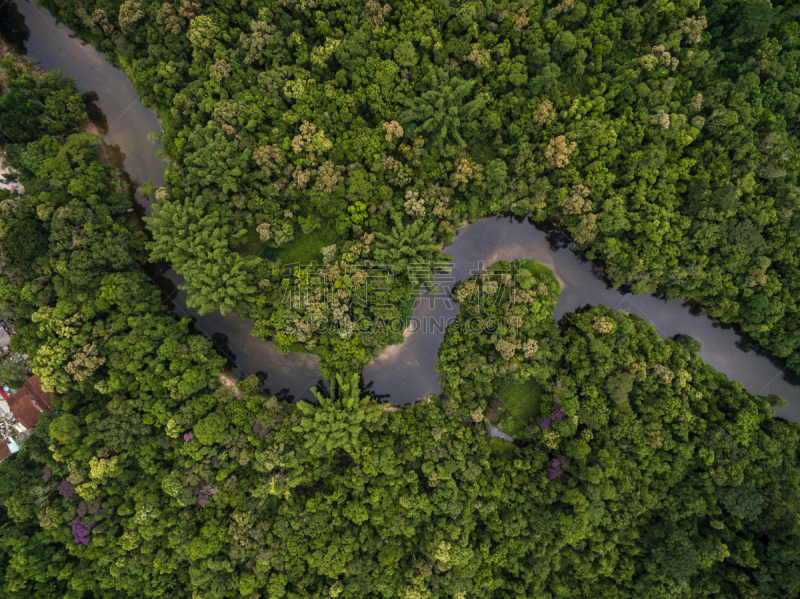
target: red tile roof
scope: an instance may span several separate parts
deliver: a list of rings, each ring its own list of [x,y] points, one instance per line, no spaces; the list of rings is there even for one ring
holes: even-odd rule
[[[0,461],[1,461],[10,456],[11,454],[10,450],[6,441],[0,441]]]
[[[50,400],[52,393],[44,393],[37,375],[26,380],[21,389],[11,396],[8,402],[15,419],[29,429],[34,427],[38,421],[38,417],[39,413],[45,410],[54,410]]]
[[[23,388],[45,409],[52,411],[54,409],[50,401],[52,397],[52,392],[44,392],[40,381],[37,374],[31,377],[24,383]]]

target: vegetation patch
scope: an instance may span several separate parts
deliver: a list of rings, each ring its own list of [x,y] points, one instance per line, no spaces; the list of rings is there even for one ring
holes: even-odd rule
[[[278,248],[268,246],[261,242],[256,245],[249,246],[254,253],[258,252],[269,261],[280,262],[285,265],[293,264],[306,265],[315,263],[321,266],[323,262],[323,248],[336,245],[340,240],[335,231],[329,228],[323,228],[307,234],[298,235],[292,242]]]
[[[523,259],[518,261],[518,268],[526,270],[535,277],[543,276],[543,277],[551,279],[555,286],[554,288],[556,296],[560,294],[561,286],[552,270],[546,266],[534,260],[527,260]]]
[[[498,429],[515,439],[526,440],[532,437],[528,427],[534,416],[540,413],[540,406],[539,401],[545,392],[544,387],[531,378],[522,382],[511,379],[501,383],[495,395],[495,401],[491,402],[487,416]]]
[[[493,455],[506,459],[512,458],[514,456],[516,449],[515,444],[504,439],[493,437],[490,443],[491,450]]]

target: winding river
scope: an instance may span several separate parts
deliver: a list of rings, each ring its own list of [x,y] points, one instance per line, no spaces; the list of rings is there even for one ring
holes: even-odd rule
[[[776,410],[777,415],[800,422],[800,378],[784,368],[782,362],[766,355],[756,344],[726,325],[700,314],[697,308],[682,300],[665,301],[654,296],[625,294],[610,287],[599,268],[570,250],[568,241],[558,231],[549,231],[525,221],[504,217],[485,218],[463,228],[446,252],[453,256],[453,278],[458,282],[499,260],[533,259],[551,268],[563,287],[555,312],[556,319],[587,304],[602,304],[634,313],[652,324],[663,338],[685,332],[702,343],[701,357],[716,369],[741,382],[747,390],[758,395],[777,394],[787,399],[790,405]],[[166,164],[156,157],[161,143],[148,141],[148,134],[161,131],[157,114],[142,105],[126,76],[92,47],[54,19],[46,10],[24,0],[15,3],[0,0],[0,33],[12,38],[19,49],[47,70],[58,69],[76,79],[80,92],[93,102],[93,120],[104,137],[109,158],[126,172],[134,190],[150,179],[158,187],[163,181]],[[185,292],[177,290],[183,279],[169,268],[154,276],[178,315],[192,318],[198,331],[210,338],[242,374],[259,374],[273,393],[285,392],[298,397],[308,397],[310,388],[321,381],[316,355],[281,354],[270,343],[251,337],[252,324],[236,316],[214,313],[201,316],[185,305]],[[441,392],[435,367],[445,326],[458,315],[458,305],[445,299],[442,292],[433,297],[423,290],[404,344],[390,347],[364,369],[363,376],[369,390],[395,404],[409,403],[427,394]],[[149,214],[151,208],[147,199],[135,193],[140,213]]]

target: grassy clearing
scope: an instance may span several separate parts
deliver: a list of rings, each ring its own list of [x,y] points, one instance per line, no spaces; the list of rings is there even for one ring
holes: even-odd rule
[[[527,427],[531,419],[539,412],[539,401],[545,391],[543,387],[532,378],[524,382],[508,380],[497,390],[496,397],[503,405],[497,410],[497,416],[493,422],[500,430],[515,439],[526,439],[530,437]]]
[[[304,264],[315,262],[322,265],[322,248],[338,243],[339,237],[332,228],[323,228],[306,235],[301,232],[296,232],[295,237],[291,242],[279,248],[266,247],[261,243],[264,258],[274,261],[281,260],[285,264],[299,263]]]

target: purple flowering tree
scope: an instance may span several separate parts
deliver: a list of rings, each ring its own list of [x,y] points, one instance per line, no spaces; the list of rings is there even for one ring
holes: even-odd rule
[[[66,499],[69,499],[75,492],[75,487],[69,483],[66,479],[62,479],[62,480],[57,489],[59,493]]]
[[[570,459],[563,455],[552,459],[547,469],[547,475],[550,480],[555,480],[565,471],[570,471]]]
[[[84,521],[82,517],[77,516],[72,520],[72,531],[75,542],[88,546],[89,542],[89,537],[91,530],[94,525],[94,521]]]
[[[208,504],[212,496],[217,493],[216,485],[198,486],[193,487],[193,492],[197,498],[198,506],[204,507]]]

